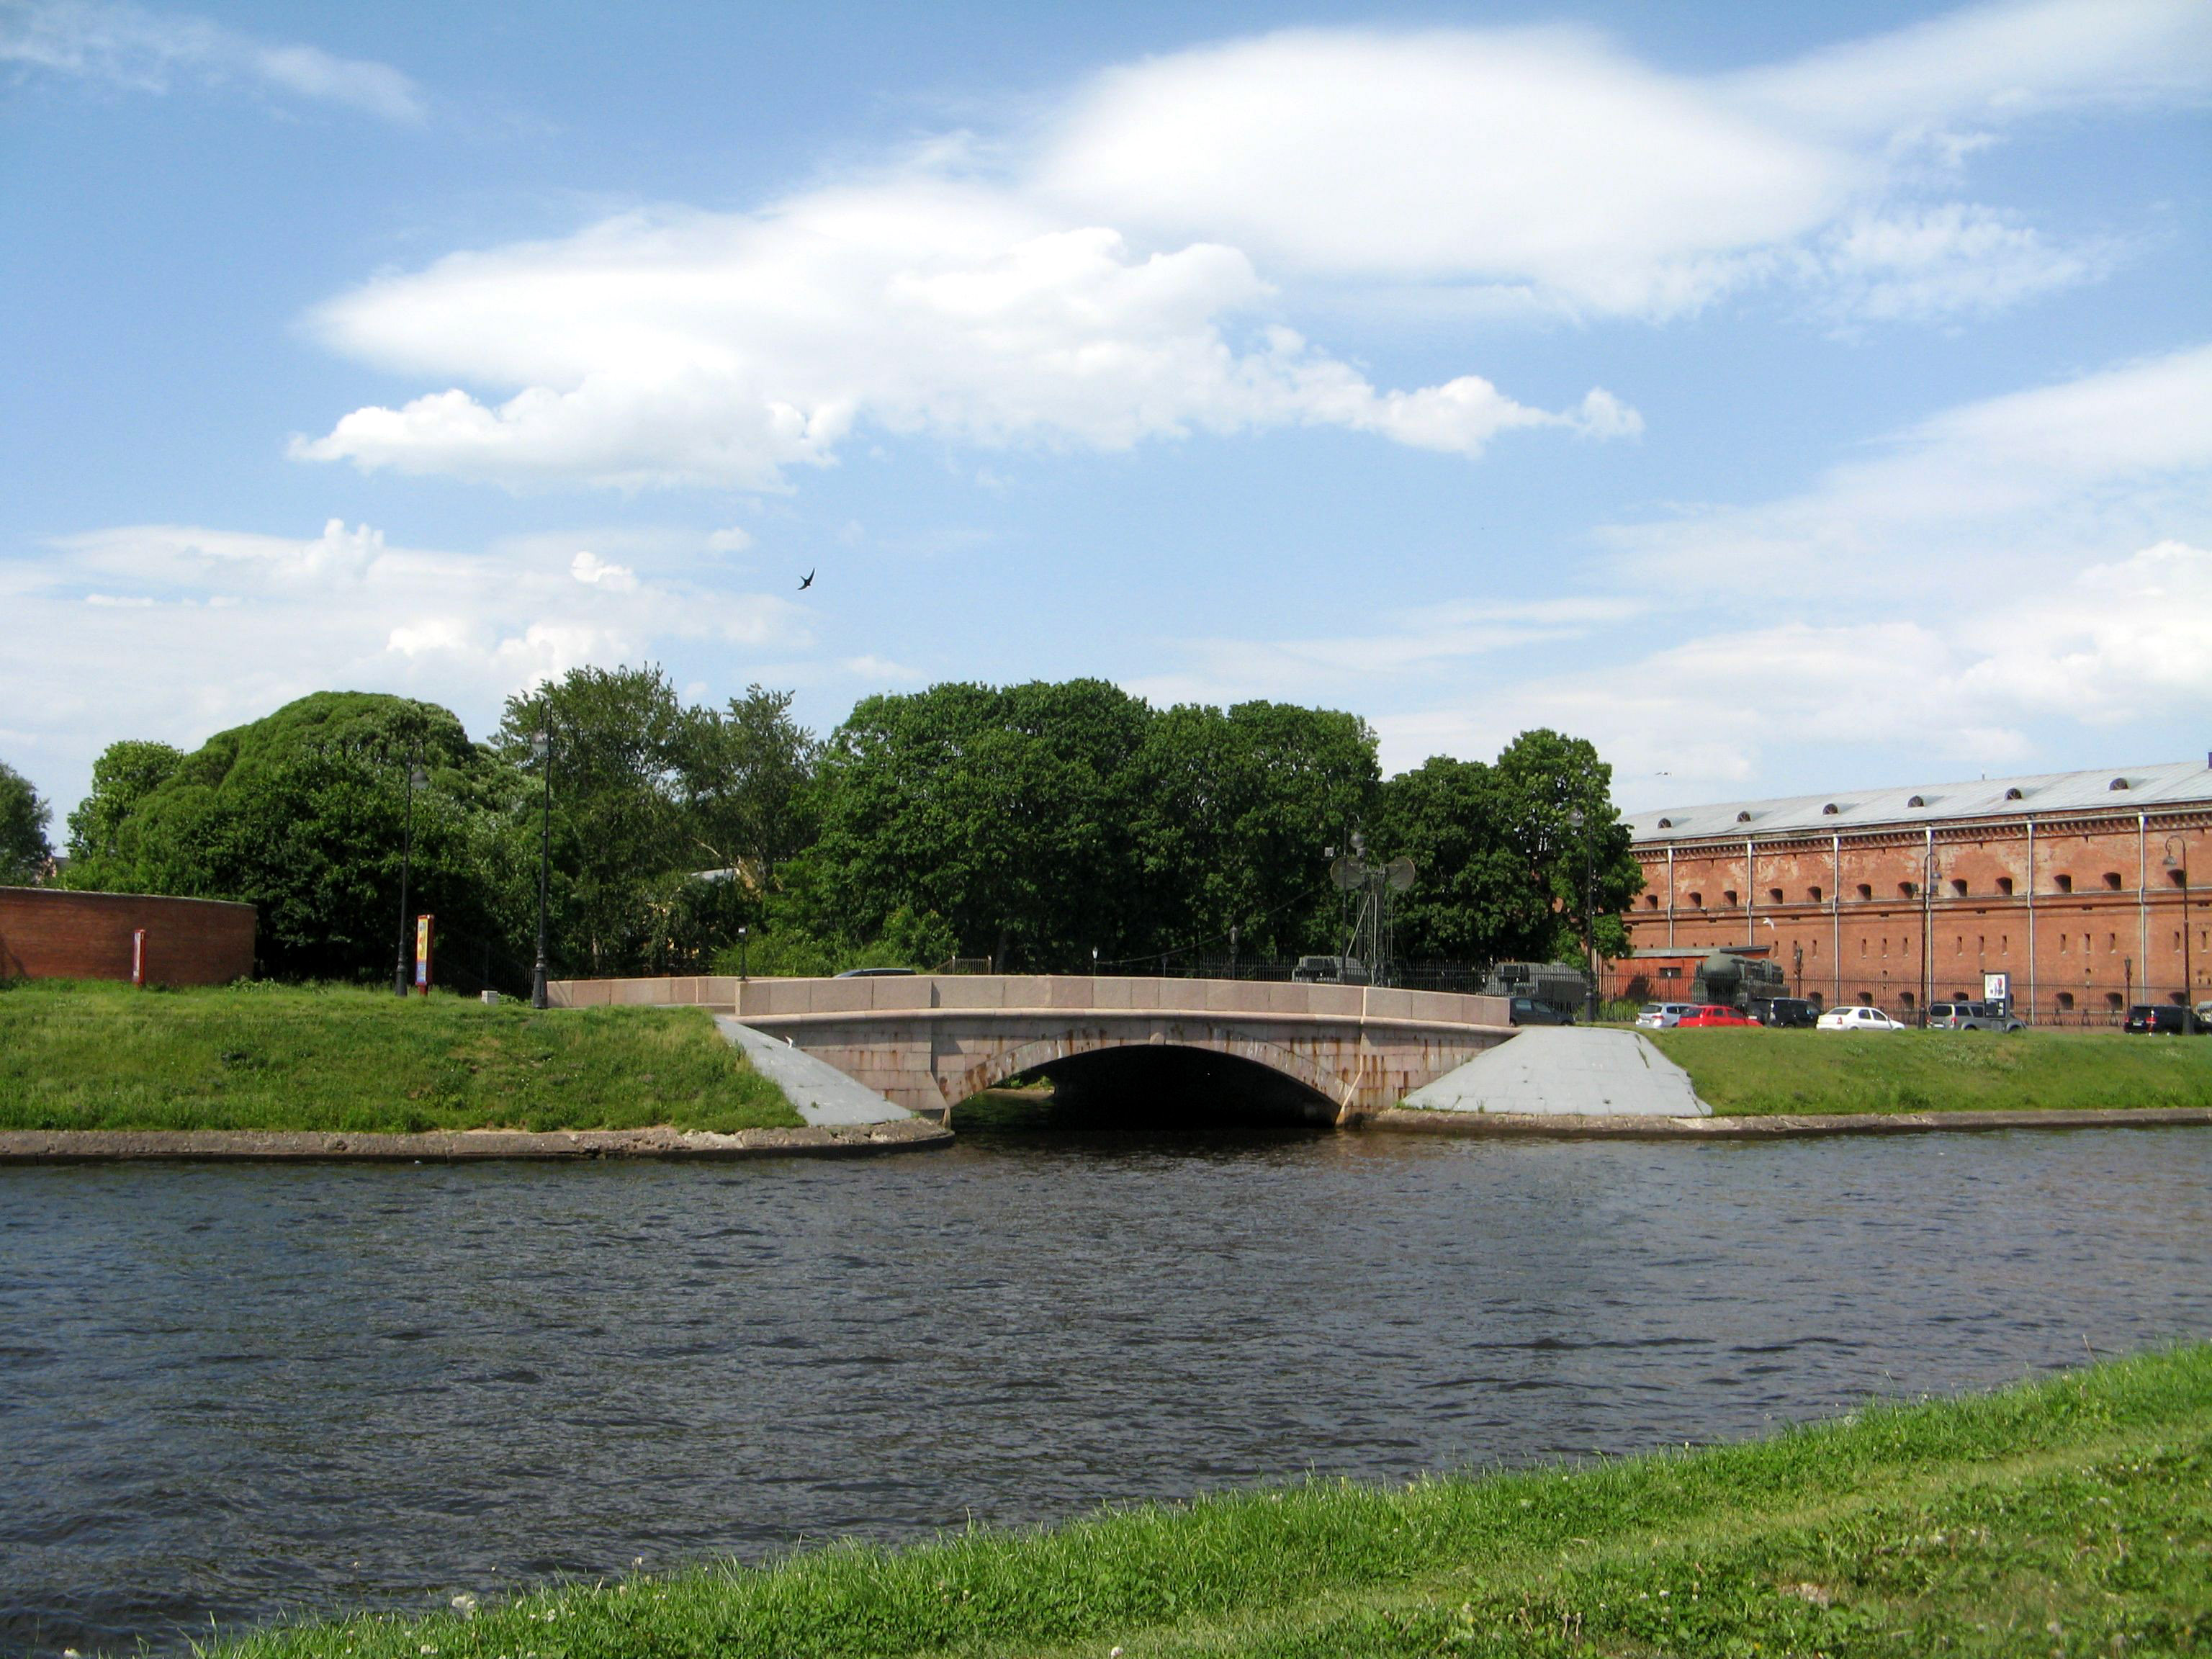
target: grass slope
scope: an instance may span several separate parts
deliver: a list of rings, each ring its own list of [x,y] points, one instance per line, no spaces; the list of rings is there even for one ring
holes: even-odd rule
[[[1880,1408],[1762,1442],[1572,1468],[1425,1481],[1393,1491],[1332,1482],[1110,1513],[1072,1526],[1023,1535],[980,1530],[907,1553],[833,1547],[761,1569],[720,1565],[532,1594],[464,1616],[370,1619],[268,1630],[219,1650],[230,1659],[643,1659],[647,1656],[1089,1655],[1341,1656],[2182,1653],[2212,1646],[2212,1348],[2195,1346],[1958,1401]]]
[[[616,1128],[666,1124],[722,1131],[800,1123],[781,1091],[726,1043],[702,1010],[616,1009],[535,1012],[519,1003],[488,1006],[448,996],[404,999],[363,988],[254,986],[172,992],[140,991],[121,984],[29,981],[0,989],[0,1129],[209,1129],[394,1131],[483,1127]]]
[[[1869,1034],[1795,1030],[1719,1030],[1647,1032],[1662,1051],[1688,1072],[1699,1096],[1722,1115],[1872,1113],[1962,1109],[2127,1109],[2156,1107],[2212,1107],[2212,1041],[2129,1036],[2112,1033],[2037,1031],[2010,1034],[1917,1030]]]

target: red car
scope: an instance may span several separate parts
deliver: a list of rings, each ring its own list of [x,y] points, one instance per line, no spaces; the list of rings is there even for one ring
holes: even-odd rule
[[[1730,1006],[1717,1005],[1703,1005],[1696,1007],[1680,1018],[1675,1030],[1726,1027],[1758,1027],[1759,1023]]]

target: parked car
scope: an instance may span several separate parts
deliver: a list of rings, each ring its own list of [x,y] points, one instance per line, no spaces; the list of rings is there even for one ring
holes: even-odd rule
[[[1750,1012],[1757,1023],[1765,1027],[1808,1029],[1814,1028],[1820,1010],[1810,1001],[1805,999],[1777,997],[1754,1000],[1750,1006]]]
[[[1650,1030],[1669,1029],[1675,1025],[1684,1015],[1692,1012],[1696,1005],[1684,1003],[1667,1002],[1646,1004],[1639,1012],[1634,1023],[1639,1028]]]
[[[2165,1035],[2203,1035],[2210,1028],[2193,1010],[2173,1005],[2138,1005],[2130,1009],[2124,1028],[2129,1033]]]
[[[1939,1002],[1929,1005],[1928,1025],[1932,1029],[2010,1032],[2025,1030],[2025,1023],[2011,1014],[2003,1003],[1976,1002]]]
[[[1358,958],[1351,957],[1311,955],[1301,957],[1292,972],[1292,980],[1298,982],[1313,983],[1367,985],[1370,977],[1368,969]]]
[[[1571,1026],[1576,1022],[1571,1012],[1532,997],[1515,996],[1510,999],[1510,1020],[1513,1025],[1551,1025]]]
[[[1724,1005],[1702,1005],[1693,1007],[1679,1019],[1676,1028],[1684,1030],[1728,1027],[1758,1028],[1759,1022],[1736,1009]]]
[[[1856,1005],[1834,1009],[1820,1016],[1817,1021],[1817,1029],[1826,1030],[1864,1031],[1896,1031],[1909,1029],[1904,1023],[1892,1018],[1882,1009]]]

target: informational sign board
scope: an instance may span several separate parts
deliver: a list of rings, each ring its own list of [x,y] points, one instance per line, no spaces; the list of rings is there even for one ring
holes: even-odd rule
[[[418,993],[427,996],[430,983],[433,915],[427,914],[417,915],[415,957],[415,983]]]
[[[1983,1000],[2009,1003],[2009,975],[2003,972],[1985,972],[1983,975],[1984,985]]]
[[[143,987],[146,981],[146,929],[137,929],[132,933],[132,953],[131,981],[134,985]]]

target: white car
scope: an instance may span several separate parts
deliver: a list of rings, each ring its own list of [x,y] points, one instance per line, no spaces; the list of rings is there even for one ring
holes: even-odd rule
[[[1692,1011],[1693,1004],[1667,1002],[1644,1005],[1634,1022],[1638,1028],[1650,1030],[1671,1029],[1678,1024],[1681,1018]]]
[[[1862,1031],[1894,1031],[1910,1029],[1905,1023],[1893,1019],[1881,1009],[1863,1006],[1852,1006],[1833,1009],[1820,1015],[1816,1022],[1817,1029],[1826,1030]]]

